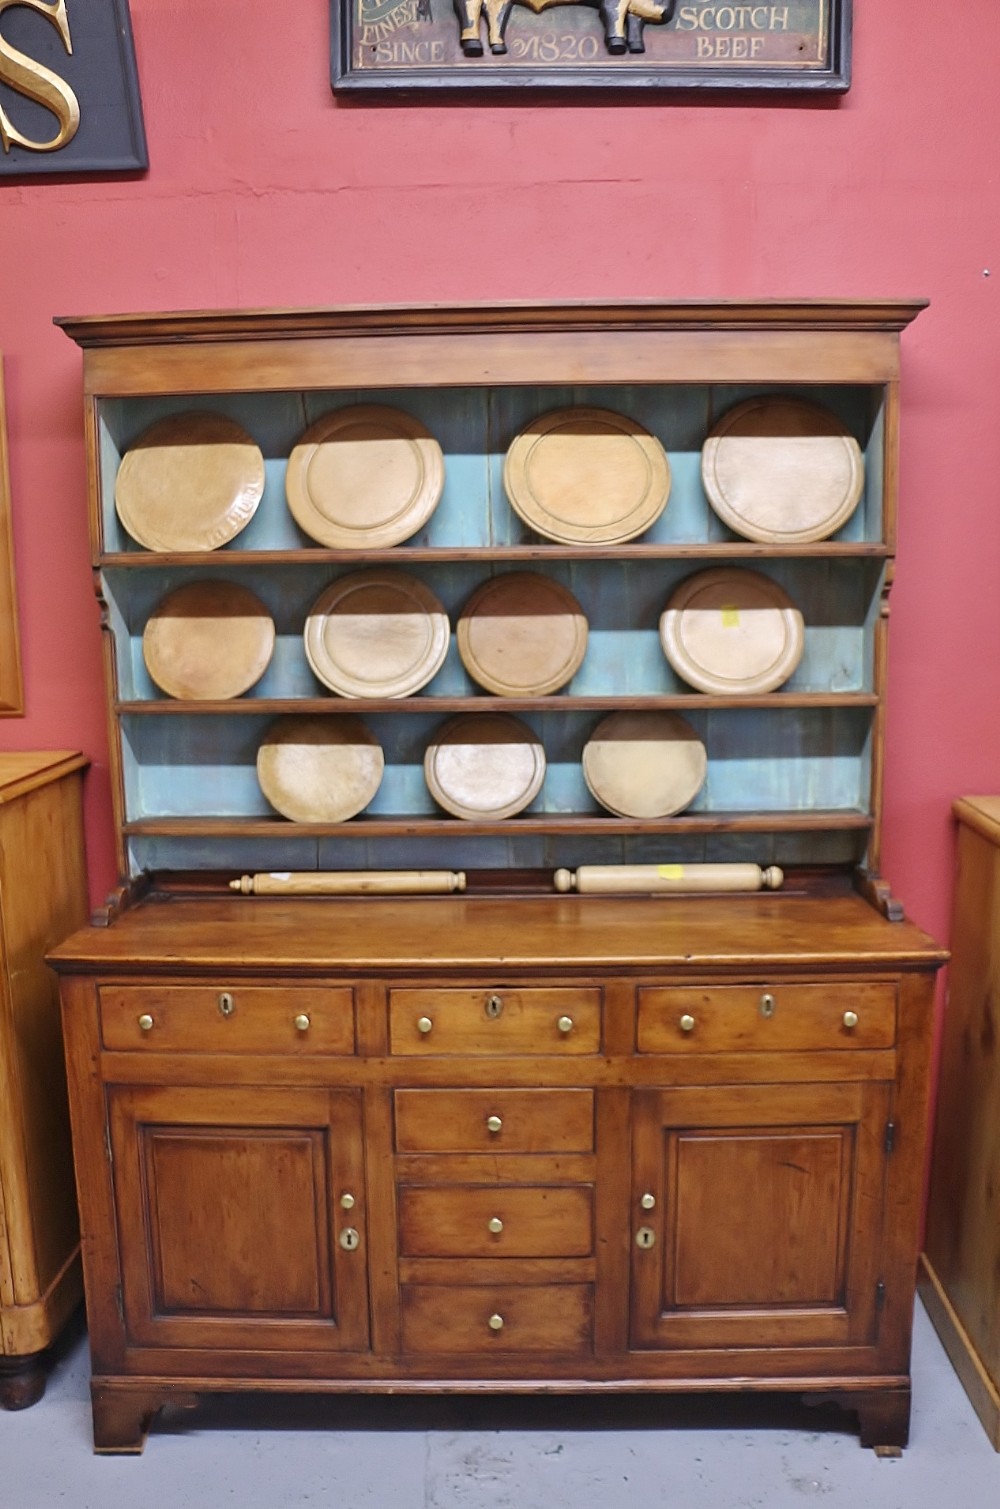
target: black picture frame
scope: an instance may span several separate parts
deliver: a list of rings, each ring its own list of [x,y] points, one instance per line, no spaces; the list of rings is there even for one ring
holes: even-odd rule
[[[661,0],[543,0],[544,9],[534,9],[540,0],[331,0],[331,80],[334,93],[460,91],[547,90],[663,91],[740,90],[845,92],[850,86],[852,0],[780,0],[775,4],[721,4],[716,0],[662,0],[670,15],[657,22],[635,13]],[[503,17],[502,54],[492,50],[488,11]],[[466,6],[468,22],[476,15],[476,43],[469,24],[463,52],[458,6]]]
[[[72,138],[55,150],[40,150],[13,142],[0,152],[0,179],[47,176],[135,174],[148,168],[148,155],[128,0],[65,0],[66,18],[73,51],[68,52],[60,29],[28,0],[15,0],[11,7],[0,11],[0,39],[36,64],[51,71],[69,87],[79,104],[79,125]],[[4,76],[4,56],[0,50],[0,104],[21,133],[35,141],[51,141],[60,120],[49,108],[14,88]]]

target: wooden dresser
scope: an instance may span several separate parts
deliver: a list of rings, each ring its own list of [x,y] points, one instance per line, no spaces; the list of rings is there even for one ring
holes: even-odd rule
[[[1000,797],[963,798],[954,805],[958,824],[958,859],[947,1008],[945,1014],[931,1181],[920,1290],[936,1327],[994,1447],[1000,1451],[1000,994]]]
[[[0,754],[0,1405],[14,1409],[32,1405],[45,1391],[44,1354],[82,1297],[79,1240],[56,979],[43,961],[46,950],[87,919],[87,889],[83,848],[81,790],[85,759],[77,753]]]
[[[836,1399],[859,1412],[863,1441],[887,1449],[905,1442],[934,973],[945,954],[903,917],[879,871],[889,589],[895,549],[900,335],[917,303],[512,306],[108,317],[61,321],[84,349],[93,562],[105,612],[108,703],[121,887],[100,926],[76,933],[49,956],[61,975],[93,1356],[96,1448],[134,1452],[159,1405],[213,1389],[455,1391],[777,1389]],[[571,588],[590,627],[586,657],[568,687],[531,697],[490,696],[472,683],[452,645],[432,682],[410,696],[331,697],[303,652],[303,624],[317,598],[357,566],[405,569],[436,594],[451,622],[484,582],[516,568]],[[795,543],[741,539],[707,506],[699,460],[706,434],[733,405],[775,391],[834,412],[864,473],[859,502],[832,538]],[[351,404],[401,409],[441,443],[445,479],[439,505],[410,540],[378,548],[320,545],[293,520],[284,492],[299,436]],[[503,458],[526,425],[569,405],[606,432],[613,413],[653,435],[669,457],[671,498],[639,537],[605,543],[540,539],[507,503]],[[220,550],[142,549],[124,527],[113,500],[124,459],[151,425],[194,409],[243,426],[263,454],[263,495],[250,523]],[[769,575],[803,611],[805,652],[785,686],[752,694],[693,691],[667,665],[656,630],[666,599],[694,570],[738,563]],[[144,666],[143,629],[167,592],[201,579],[249,586],[273,615],[277,646],[265,674],[244,696],[195,702],[162,696]],[[290,821],[274,814],[257,780],[256,753],[274,723],[290,714],[362,717],[386,764],[377,794],[357,817]],[[596,724],[613,712],[683,714],[708,750],[704,786],[684,811],[654,818],[617,816],[599,805],[581,774],[581,753]],[[548,756],[543,787],[516,818],[442,813],[421,764],[444,719],[501,710],[523,718]],[[558,869],[649,864],[673,882],[698,864],[749,861],[786,870],[784,889],[772,895],[559,895]],[[432,866],[465,877],[465,894],[266,897],[231,893],[242,875],[349,871],[365,882]]]

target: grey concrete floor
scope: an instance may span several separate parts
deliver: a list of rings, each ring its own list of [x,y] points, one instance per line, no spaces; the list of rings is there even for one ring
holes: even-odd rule
[[[803,1509],[811,1502],[839,1509],[1000,1509],[1000,1463],[967,1400],[922,1309],[918,1305],[913,1358],[914,1402],[911,1443],[901,1459],[880,1459],[859,1447],[852,1417],[832,1408],[805,1408],[792,1399],[568,1400],[241,1399],[238,1395],[208,1399],[197,1411],[160,1417],[140,1458],[95,1457],[91,1450],[87,1340],[78,1326],[60,1348],[44,1400],[28,1411],[0,1414],[0,1506],[4,1509],[294,1509],[622,1509]]]

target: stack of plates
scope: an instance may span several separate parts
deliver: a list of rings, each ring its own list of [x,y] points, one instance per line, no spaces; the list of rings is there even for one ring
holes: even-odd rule
[[[536,797],[543,783],[546,766],[543,746],[529,727],[509,714],[462,714],[450,720],[427,747],[424,760],[425,779],[432,796],[446,811],[465,820],[504,819],[524,809]]]
[[[768,543],[800,544],[828,538],[850,518],[864,489],[864,462],[858,443],[836,416],[817,405],[786,397],[761,397],[737,405],[713,428],[702,449],[703,484],[713,509],[734,532],[748,539]]]
[[[624,711],[613,714],[600,723],[584,748],[582,764],[585,781],[592,795],[604,807],[619,816],[652,819],[669,816],[687,807],[703,785],[707,770],[706,748],[686,721],[675,713],[655,711]]]
[[[261,790],[271,805],[283,816],[295,822],[343,822],[356,815],[373,799],[380,785],[384,768],[384,756],[380,746],[361,719],[349,716],[294,716],[281,719],[270,728],[257,753],[257,774]]]
[[[707,693],[746,695],[766,693],[778,687],[791,676],[800,661],[804,646],[803,616],[783,590],[770,578],[749,570],[728,567],[704,571],[687,579],[674,593],[660,619],[660,638],[666,657],[677,674],[690,685]]]
[[[446,658],[450,632],[447,614],[434,594],[418,578],[398,570],[374,569],[350,574],[334,582],[315,602],[306,621],[304,636],[305,653],[315,674],[327,687],[345,697],[400,698],[417,691],[434,677]]]
[[[533,421],[510,445],[505,459],[504,484],[511,505],[526,524],[548,539],[571,544],[622,543],[646,531],[663,510],[669,496],[671,477],[668,459],[659,441],[631,419],[605,409],[574,407],[552,412]]]
[[[463,609],[456,626],[457,649],[467,672],[478,685],[502,697],[534,697],[553,692],[573,679],[586,654],[588,628],[586,619],[574,595],[559,583],[538,573],[514,572],[491,579],[476,590]]]
[[[275,643],[275,625],[266,608],[254,594],[238,584],[218,580],[198,580],[166,595],[151,613],[144,630],[142,648],[146,667],[155,684],[170,696],[180,699],[205,700],[227,699],[241,696],[261,678],[270,661]]]
[[[250,522],[263,494],[265,475],[262,451],[235,421],[213,413],[192,412],[163,419],[144,432],[124,456],[115,481],[115,506],[123,526],[138,543],[155,552],[215,550],[236,536]]]
[[[440,445],[419,422],[400,410],[381,405],[362,405],[337,410],[311,425],[292,450],[286,470],[286,496],[291,513],[307,536],[330,548],[366,550],[391,546],[414,535],[431,516],[440,498],[444,483],[444,464]]]

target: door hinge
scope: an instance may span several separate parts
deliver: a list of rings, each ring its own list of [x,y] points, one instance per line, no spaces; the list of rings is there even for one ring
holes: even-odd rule
[[[106,1122],[104,1130],[104,1142],[107,1160],[109,1165],[113,1167],[113,1153],[111,1139],[110,1127]]]
[[[875,1294],[875,1301],[876,1309],[880,1310],[884,1306],[886,1294],[885,1285],[884,1281],[880,1280],[876,1283]]]
[[[121,1325],[124,1327],[125,1323],[125,1318],[122,1285],[119,1283],[115,1285],[115,1303]]]
[[[894,1153],[896,1141],[896,1125],[892,1122],[887,1122],[885,1130],[885,1139],[884,1143],[886,1154]]]

